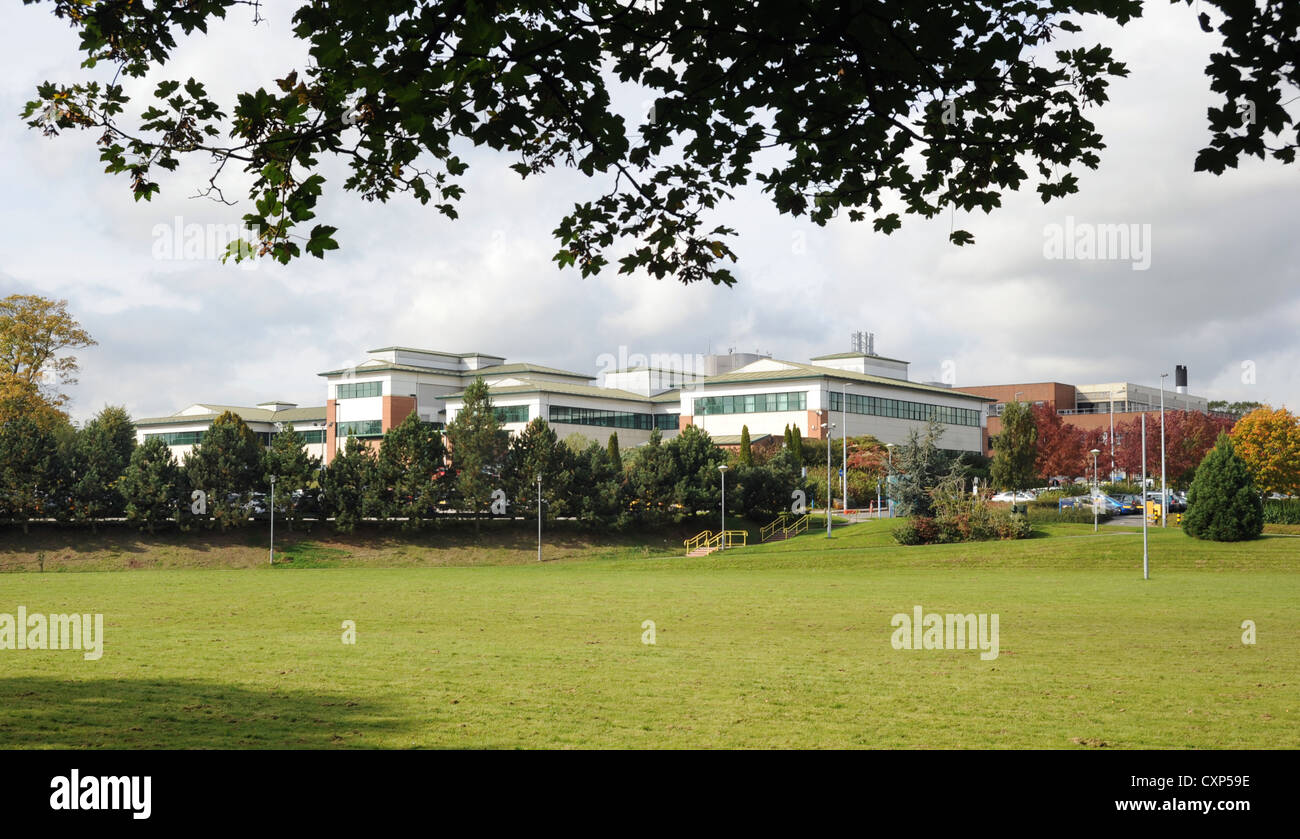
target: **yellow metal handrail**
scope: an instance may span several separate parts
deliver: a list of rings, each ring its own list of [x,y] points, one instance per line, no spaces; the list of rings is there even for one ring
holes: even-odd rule
[[[744,530],[727,530],[721,534],[724,538],[724,546],[728,548],[733,547],[743,547],[747,546],[747,542],[748,532]]]
[[[810,516],[806,514],[801,517],[790,524],[782,530],[783,534],[786,538],[801,533],[806,532],[808,528]]]
[[[707,546],[714,538],[711,530],[705,530],[695,536],[683,541],[687,554],[701,547]]]
[[[790,512],[781,512],[778,517],[767,525],[760,528],[760,541],[766,541],[774,535],[778,529],[783,530],[789,525]]]

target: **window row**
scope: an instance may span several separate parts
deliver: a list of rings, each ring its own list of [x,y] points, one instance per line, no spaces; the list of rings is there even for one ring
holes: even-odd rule
[[[336,434],[340,437],[383,437],[382,419],[374,420],[366,420],[342,422],[338,422]]]
[[[979,410],[944,406],[849,393],[848,398],[848,412],[852,413],[921,421],[927,421],[932,418],[947,424],[980,427],[982,414]],[[830,396],[831,412],[844,411],[844,394],[832,390]]]
[[[696,415],[730,414],[806,410],[807,393],[803,391],[798,392],[785,392],[703,397],[694,400],[694,411]]]
[[[678,414],[658,415],[634,412],[560,406],[552,405],[549,412],[549,421],[552,425],[557,423],[648,430],[656,428],[663,430],[675,430],[678,425]]]
[[[193,431],[150,433],[145,435],[145,439],[161,438],[167,446],[198,445],[203,441],[207,431],[203,431]],[[304,444],[319,444],[325,442],[325,431],[319,430],[296,431]],[[257,439],[264,446],[270,446],[275,436],[273,432],[254,432]]]
[[[196,445],[200,443],[207,431],[185,431],[183,432],[165,432],[161,433],[145,434],[145,439],[161,438],[165,444],[169,446]]]
[[[382,396],[382,382],[377,380],[372,382],[361,382],[341,383],[337,385],[336,398],[341,399],[371,397]]]
[[[513,406],[495,406],[494,411],[496,418],[499,423],[513,423],[528,422],[529,418],[529,405],[515,405]]]

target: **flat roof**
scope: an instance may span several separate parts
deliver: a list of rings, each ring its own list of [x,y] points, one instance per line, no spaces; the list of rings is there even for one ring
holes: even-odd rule
[[[1054,385],[1073,388],[1078,386],[1072,384],[1056,381],[1045,381],[1041,382],[1031,382],[1013,383],[997,384],[977,385],[967,386],[970,388],[991,388],[1014,387],[1025,387],[1049,385]]]

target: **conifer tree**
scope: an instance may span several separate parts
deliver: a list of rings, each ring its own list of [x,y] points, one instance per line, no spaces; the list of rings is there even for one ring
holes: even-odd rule
[[[1188,493],[1188,507],[1181,522],[1185,533],[1199,539],[1225,542],[1250,540],[1258,537],[1263,531],[1263,509],[1262,500],[1246,463],[1236,452],[1234,440],[1226,434],[1221,434],[1214,448],[1207,454],[1197,470]]]

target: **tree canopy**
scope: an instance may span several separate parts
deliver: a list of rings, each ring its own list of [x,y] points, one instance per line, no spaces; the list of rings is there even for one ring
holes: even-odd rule
[[[0,421],[21,415],[29,416],[47,429],[66,423],[67,418],[61,409],[68,397],[59,390],[59,385],[74,384],[79,367],[76,357],[64,351],[95,345],[95,341],[68,312],[66,300],[53,300],[35,295],[13,294],[0,300]]]
[[[1262,492],[1300,494],[1300,418],[1283,408],[1274,409],[1266,406],[1254,410],[1238,420],[1232,431],[1236,454],[1247,464],[1255,483]]]
[[[1032,184],[1044,201],[1078,191],[1077,171],[1098,166],[1104,142],[1089,115],[1127,68],[1103,45],[1052,49],[1057,37],[1104,18],[1123,24],[1142,13],[1141,0],[959,0],[939,6],[923,0],[853,0],[837,3],[582,0],[467,2],[460,0],[311,0],[292,14],[292,36],[306,43],[310,60],[223,104],[213,100],[203,78],[170,77],[162,68],[185,63],[184,48],[237,7],[259,24],[262,5],[254,0],[23,0],[46,3],[78,32],[85,71],[82,79],[42,82],[22,113],[30,126],[52,135],[73,127],[95,131],[107,172],[125,175],[137,201],[159,193],[158,172],[177,170],[187,158],[202,167],[208,195],[222,200],[227,167],[249,174],[247,223],[258,241],[231,245],[237,260],[250,252],[287,262],[305,251],[318,257],[337,246],[335,223],[313,223],[330,164],[341,161],[351,169],[341,188],[376,202],[404,193],[455,219],[468,165],[457,153],[474,146],[499,151],[522,178],[569,167],[594,180],[593,197],[574,206],[556,225],[556,263],[594,274],[616,259],[619,271],[731,285],[735,232],[723,219],[722,205],[748,184],[758,186],[778,211],[823,225],[840,214],[889,234],[910,214],[927,218],[952,210],[991,212],[1008,192]],[[1283,0],[1206,0],[1196,6],[1201,27],[1221,40],[1205,71],[1222,104],[1208,110],[1209,139],[1194,168],[1219,174],[1246,155],[1293,162],[1296,146],[1283,94],[1297,85],[1294,51],[1300,8]],[[646,112],[630,121],[614,104],[629,92],[646,100]],[[125,81],[161,77],[143,103],[134,101]],[[953,229],[952,243],[972,243],[969,231]]]
[[[991,466],[991,479],[996,486],[1017,492],[1026,488],[1035,476],[1035,467],[1039,457],[1038,442],[1038,429],[1032,407],[1023,403],[1013,401],[1007,403],[1001,416],[1002,431],[998,434]]]

